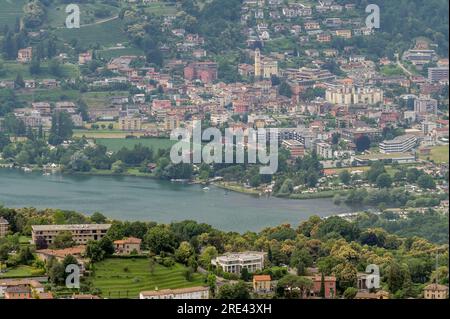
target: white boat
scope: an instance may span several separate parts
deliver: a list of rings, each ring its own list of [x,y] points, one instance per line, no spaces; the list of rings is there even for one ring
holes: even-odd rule
[[[209,187],[204,187],[203,190],[205,191],[209,191],[210,190]]]

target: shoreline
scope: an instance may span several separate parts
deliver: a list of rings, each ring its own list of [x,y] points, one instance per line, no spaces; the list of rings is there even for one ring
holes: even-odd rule
[[[333,198],[336,195],[344,195],[346,191],[325,191],[313,193],[291,194],[287,196],[281,196],[272,194],[268,195],[262,191],[254,188],[246,188],[245,186],[233,183],[214,181],[203,181],[194,179],[186,182],[187,184],[194,185],[212,185],[219,188],[230,191],[254,197],[273,197],[282,199],[293,200],[327,199]],[[159,180],[153,173],[141,173],[137,168],[133,168],[121,173],[115,173],[110,170],[92,170],[88,172],[69,172],[58,169],[53,171],[62,175],[71,176],[89,176],[112,177],[131,177],[144,178],[156,180]],[[33,167],[30,172],[47,172],[51,171],[41,167]],[[24,167],[14,167],[0,166],[0,169],[6,169],[6,168],[24,171]],[[160,180],[162,181],[166,181],[171,182],[171,180]]]

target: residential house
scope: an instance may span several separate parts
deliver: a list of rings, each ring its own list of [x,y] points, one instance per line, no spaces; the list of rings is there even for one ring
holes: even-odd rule
[[[130,237],[129,238],[125,238],[121,240],[114,241],[114,243],[115,253],[121,255],[139,254],[141,251],[141,244],[142,240],[138,238]]]

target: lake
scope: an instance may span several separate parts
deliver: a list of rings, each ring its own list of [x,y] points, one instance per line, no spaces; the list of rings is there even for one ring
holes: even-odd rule
[[[0,169],[0,204],[6,207],[56,208],[81,212],[89,214],[98,211],[111,218],[132,221],[139,220],[166,223],[188,219],[207,223],[221,230],[243,232],[250,230],[259,231],[266,227],[289,223],[295,226],[312,215],[327,216],[351,211],[350,207],[334,205],[332,199],[293,200],[277,198],[256,197],[228,191],[212,186],[207,192],[199,185],[186,185],[140,177],[92,176],[68,175],[53,175],[45,176],[39,172],[27,173],[14,169]]]

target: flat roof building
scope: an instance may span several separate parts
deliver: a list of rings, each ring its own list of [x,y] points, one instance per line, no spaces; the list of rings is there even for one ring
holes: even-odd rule
[[[35,244],[39,238],[43,238],[48,244],[52,244],[55,237],[63,231],[67,231],[72,233],[73,240],[79,245],[85,245],[88,241],[93,240],[99,240],[103,238],[106,234],[108,230],[111,226],[111,224],[75,224],[71,225],[32,225],[32,240]]]
[[[402,153],[410,151],[416,147],[417,143],[417,139],[415,136],[411,135],[402,135],[404,136],[399,136],[395,138],[392,140],[386,140],[380,143],[379,146],[380,152],[383,153],[387,154],[392,153]]]
[[[216,258],[211,261],[212,265],[221,268],[225,272],[229,273],[240,274],[243,268],[246,268],[249,272],[253,272],[264,269],[265,253],[261,252],[243,252],[241,253],[230,253],[220,256]]]
[[[140,292],[140,299],[209,299],[209,287],[189,287],[191,288],[169,289],[150,291],[146,291]]]

